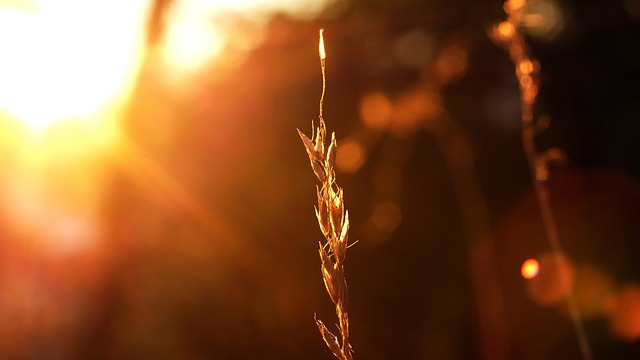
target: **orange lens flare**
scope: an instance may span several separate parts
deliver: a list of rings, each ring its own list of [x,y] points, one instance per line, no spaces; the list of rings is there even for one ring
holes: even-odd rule
[[[521,274],[523,278],[528,280],[534,278],[538,275],[539,271],[539,262],[535,259],[531,258],[524,261],[521,267]]]

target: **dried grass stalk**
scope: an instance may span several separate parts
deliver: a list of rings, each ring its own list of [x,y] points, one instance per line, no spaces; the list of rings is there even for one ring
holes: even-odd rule
[[[493,27],[490,34],[496,43],[504,47],[508,52],[515,69],[515,74],[518,80],[521,100],[522,143],[524,152],[529,165],[534,190],[537,200],[545,232],[551,249],[555,253],[560,255],[563,251],[555,219],[550,202],[550,195],[547,184],[550,166],[564,163],[567,159],[563,151],[557,148],[553,148],[541,153],[537,149],[535,138],[537,134],[545,130],[549,124],[549,118],[545,116],[536,118],[534,110],[539,88],[539,78],[540,64],[530,56],[530,50],[522,30],[525,25],[523,19],[528,11],[529,0],[506,0],[503,7],[507,16],[506,20]],[[576,336],[582,359],[589,360],[593,358],[589,343],[576,302],[575,296],[572,291],[566,298],[567,306]],[[560,272],[559,279],[563,286],[569,286],[570,281],[564,272]]]
[[[348,293],[344,270],[344,264],[348,242],[349,217],[344,205],[343,189],[338,186],[334,169],[337,145],[334,132],[327,147],[325,143],[326,127],[322,113],[325,88],[325,55],[323,37],[323,30],[320,30],[320,44],[319,48],[323,82],[322,96],[320,100],[319,125],[313,133],[313,123],[311,137],[308,137],[298,129],[298,133],[307,151],[313,172],[321,183],[321,187],[316,187],[318,204],[315,210],[320,229],[326,240],[326,243],[319,242],[319,251],[323,280],[327,291],[335,307],[339,322],[337,326],[341,340],[328,329],[323,322],[314,316],[316,323],[325,342],[336,358],[343,360],[353,360],[353,351],[349,341]]]

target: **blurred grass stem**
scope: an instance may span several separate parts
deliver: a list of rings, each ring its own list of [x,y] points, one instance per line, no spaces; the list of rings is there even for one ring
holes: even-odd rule
[[[544,229],[551,251],[557,254],[563,253],[555,219],[550,203],[550,195],[547,185],[549,174],[549,166],[551,162],[558,159],[561,152],[557,149],[551,149],[541,154],[537,150],[534,137],[549,124],[541,119],[534,121],[534,106],[536,102],[538,92],[539,70],[539,63],[531,58],[529,54],[529,49],[521,29],[523,25],[522,20],[528,5],[527,0],[507,0],[504,5],[504,9],[507,15],[507,19],[493,28],[492,36],[496,42],[506,48],[515,67],[515,71],[519,86],[521,102],[522,140],[523,149],[529,166],[532,182]],[[576,336],[581,355],[584,360],[592,360],[592,355],[570,280],[566,271],[559,271],[558,276],[562,287],[570,289],[565,301]]]

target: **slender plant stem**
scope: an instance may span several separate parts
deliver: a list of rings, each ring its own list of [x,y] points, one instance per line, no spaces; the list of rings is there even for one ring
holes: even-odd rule
[[[523,123],[525,126],[522,132],[522,139],[524,151],[529,165],[532,176],[532,182],[545,232],[551,248],[552,252],[556,254],[563,254],[563,250],[558,232],[555,218],[550,203],[550,194],[545,181],[538,176],[539,169],[536,163],[537,155],[536,147],[534,142],[535,132],[533,126],[526,126],[527,122],[523,116]],[[586,333],[582,324],[581,317],[576,300],[568,274],[563,268],[559,268],[558,274],[562,289],[567,287],[570,291],[566,298],[566,303],[569,314],[576,336],[583,360],[590,360],[593,358]]]
[[[522,143],[524,152],[527,159],[533,186],[545,232],[552,252],[558,255],[563,253],[555,219],[550,203],[550,194],[547,187],[549,159],[539,153],[536,147],[535,138],[538,131],[542,128],[540,123],[534,121],[534,106],[536,102],[538,92],[539,64],[530,58],[528,45],[521,31],[523,17],[528,5],[527,0],[521,1],[507,0],[504,4],[504,9],[507,15],[507,19],[493,28],[493,36],[495,40],[506,48],[515,67],[516,76],[518,80],[521,100]],[[576,336],[580,352],[584,360],[592,360],[592,354],[576,301],[571,282],[565,269],[559,267],[558,276],[562,287],[570,290],[565,299],[569,314]]]

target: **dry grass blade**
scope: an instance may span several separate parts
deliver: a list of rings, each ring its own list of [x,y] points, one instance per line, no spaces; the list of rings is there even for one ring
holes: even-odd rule
[[[565,162],[566,158],[562,150],[554,148],[540,154],[535,142],[535,136],[549,125],[549,119],[543,116],[536,119],[534,111],[538,93],[540,64],[530,56],[530,51],[522,29],[525,25],[523,19],[528,10],[529,0],[505,0],[504,9],[508,18],[494,27],[490,34],[496,42],[507,50],[515,67],[515,73],[518,80],[521,100],[522,144],[529,166],[534,190],[537,200],[544,229],[552,251],[558,255],[563,252],[554,215],[549,201],[550,195],[547,185],[550,165]],[[584,360],[589,360],[593,358],[588,340],[582,322],[574,294],[571,292],[566,299],[567,306],[576,336],[581,355]],[[570,282],[566,273],[560,272],[559,279],[563,286],[567,286]]]
[[[344,263],[348,246],[348,234],[349,224],[348,213],[345,209],[343,191],[336,183],[334,168],[337,144],[335,134],[331,134],[329,145],[325,147],[326,127],[322,113],[325,85],[325,56],[323,36],[323,30],[320,30],[320,54],[323,83],[323,88],[320,102],[319,125],[309,138],[298,129],[298,133],[307,151],[313,172],[321,183],[317,190],[318,204],[315,210],[319,225],[327,243],[319,243],[319,253],[321,260],[321,269],[324,283],[327,291],[336,308],[336,312],[339,322],[337,326],[340,333],[340,340],[326,327],[322,321],[316,318],[316,323],[325,342],[336,358],[343,360],[353,360],[352,350],[349,340],[348,295],[346,280],[344,274]]]

